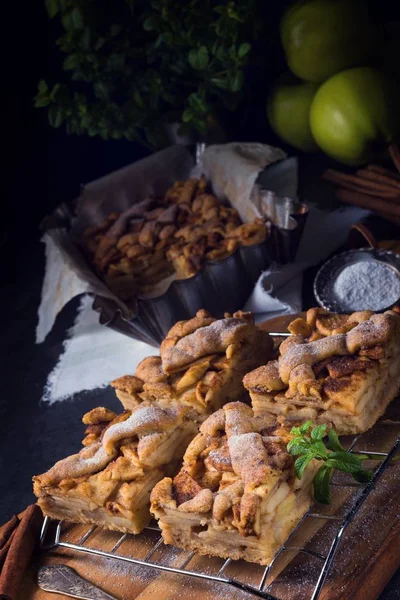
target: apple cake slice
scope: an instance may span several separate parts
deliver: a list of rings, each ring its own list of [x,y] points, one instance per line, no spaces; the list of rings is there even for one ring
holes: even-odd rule
[[[234,559],[243,559],[265,565],[269,563],[313,501],[313,491],[312,480],[319,466],[314,459],[308,464],[301,480],[295,478],[294,460],[285,449],[291,436],[287,429],[281,428],[268,417],[255,417],[251,408],[240,402],[227,404],[208,418],[200,427],[200,432],[191,443],[185,453],[182,468],[175,478],[166,477],[157,484],[151,494],[151,511],[158,520],[165,543],[202,554]]]
[[[295,333],[281,344],[279,358],[247,374],[242,381],[250,393],[254,412],[259,415],[267,414],[286,421],[305,421],[310,419],[317,423],[332,424],[340,435],[363,432],[370,428],[384,412],[387,406],[397,395],[400,385],[400,315],[394,311],[388,311],[383,314],[370,314],[366,312],[352,315],[324,315],[325,331],[321,333],[321,326],[295,320],[289,327],[297,331],[305,325],[310,327],[301,333]],[[309,342],[305,336],[313,336],[317,331],[319,339]],[[343,332],[336,333],[339,325]]]
[[[83,442],[84,447],[79,453],[59,461],[46,473],[34,477],[34,493],[44,514],[52,518],[74,522],[93,523],[105,528],[125,532],[138,533],[150,522],[149,504],[151,491],[155,484],[167,474],[175,473],[179,467],[179,462],[188,444],[199,429],[193,420],[190,408],[172,403],[149,404],[144,402],[132,411],[126,411],[119,416],[105,408],[95,408],[83,417],[87,435]]]
[[[199,416],[203,418],[229,401],[244,400],[249,396],[242,383],[243,375],[270,359],[273,349],[273,341],[269,335],[254,325],[251,313],[238,312],[231,316],[217,320],[211,317],[208,312],[201,309],[193,319],[179,322],[174,325],[161,345],[160,356],[147,357],[139,364],[134,376],[127,375],[113,381],[111,385],[116,389],[116,393],[125,408],[130,409],[144,401],[153,402],[162,399],[166,401],[176,401],[180,404],[193,408]]]
[[[78,522],[91,522],[107,528],[138,534],[149,522],[150,491],[158,481],[166,475],[175,475],[179,468],[179,463],[188,444],[198,432],[199,424],[217,408],[230,400],[249,396],[241,381],[245,373],[266,361],[271,355],[273,343],[268,334],[255,327],[249,313],[237,313],[232,317],[216,320],[204,311],[199,311],[194,319],[177,323],[161,346],[161,357],[148,357],[141,362],[134,376],[124,376],[112,382],[126,411],[120,417],[104,408],[95,409],[83,417],[83,421],[88,427],[83,450],[57,463],[47,473],[34,477],[34,490],[44,514],[54,518]]]

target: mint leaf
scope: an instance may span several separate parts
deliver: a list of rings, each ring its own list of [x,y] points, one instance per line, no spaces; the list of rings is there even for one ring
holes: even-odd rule
[[[287,445],[287,451],[296,458],[294,468],[297,478],[301,479],[308,464],[314,459],[324,462],[313,479],[315,499],[321,503],[330,503],[330,483],[335,469],[347,473],[351,473],[356,481],[363,483],[370,481],[372,473],[362,469],[363,458],[356,454],[347,452],[343,448],[335,431],[329,430],[326,446],[323,439],[326,435],[328,427],[324,424],[313,427],[312,422],[308,421],[302,425],[291,429],[291,433],[294,437]]]
[[[303,434],[307,433],[311,428],[313,425],[312,421],[310,420],[300,426],[300,433]]]
[[[325,424],[314,427],[311,432],[311,439],[314,440],[321,440],[325,437],[327,428],[328,427]]]
[[[300,438],[295,438],[289,442],[287,446],[287,451],[294,456],[303,454],[306,451],[310,448],[310,443],[307,441]]]
[[[297,427],[292,427],[292,428],[290,432],[292,435],[299,436],[306,434],[312,426],[312,421],[310,420]]]
[[[315,440],[312,444],[312,450],[315,457],[323,459],[328,458],[329,454],[328,456],[327,450],[323,442],[319,440]]]
[[[352,473],[362,470],[362,464],[359,458],[351,454],[344,451],[338,452],[332,452],[328,455],[329,457],[326,464],[343,472]]]
[[[316,501],[322,504],[330,504],[331,500],[330,484],[333,474],[333,469],[327,466],[328,465],[323,465],[319,470],[315,476],[313,482],[314,493],[314,497]]]
[[[309,463],[313,458],[312,454],[308,453],[296,459],[294,466],[295,471],[297,479],[301,479],[303,475],[305,469]]]
[[[377,455],[365,454],[360,454],[356,452],[353,453],[353,456],[356,456],[360,461],[373,460],[379,460],[379,457],[375,456]],[[396,461],[396,459],[392,459],[395,461]]]
[[[335,430],[331,429],[329,432],[328,437],[327,448],[333,451],[344,451],[344,449],[339,440],[339,438]]]

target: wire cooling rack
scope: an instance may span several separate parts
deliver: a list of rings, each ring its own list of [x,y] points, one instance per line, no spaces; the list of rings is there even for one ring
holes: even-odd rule
[[[228,576],[227,571],[231,571],[236,562],[229,559],[225,560],[215,575],[204,570],[190,569],[190,564],[196,556],[195,552],[188,553],[182,550],[183,560],[177,567],[165,564],[169,561],[157,561],[150,560],[163,545],[160,528],[149,526],[145,531],[158,534],[158,539],[143,558],[118,554],[117,550],[128,538],[139,537],[128,534],[123,534],[108,552],[89,546],[90,538],[97,527],[93,526],[89,528],[76,544],[63,540],[63,521],[58,522],[54,528],[49,526],[53,523],[48,517],[44,518],[40,539],[42,549],[66,548],[74,551],[113,559],[162,571],[210,581],[232,586],[243,591],[268,600],[282,600],[268,591],[268,579],[272,569],[281,555],[286,552],[305,555],[316,559],[319,563],[317,580],[310,596],[310,600],[317,600],[320,595],[344,533],[370,494],[389,465],[391,460],[400,449],[400,435],[388,453],[363,450],[354,450],[358,454],[366,454],[375,458],[378,463],[372,478],[368,484],[358,484],[353,481],[336,483],[337,487],[359,487],[344,515],[331,515],[314,512],[314,507],[307,512],[268,566],[262,568],[262,574],[257,583],[253,585],[246,582],[235,576]],[[307,519],[318,519],[326,522],[331,521],[337,522],[338,528],[329,548],[325,554],[308,547],[292,545],[291,541],[299,529]],[[353,440],[347,450],[352,453],[355,445],[362,441],[362,435],[358,435]]]

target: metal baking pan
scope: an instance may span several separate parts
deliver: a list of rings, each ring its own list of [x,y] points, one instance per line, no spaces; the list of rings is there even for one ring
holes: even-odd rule
[[[248,246],[239,246],[231,256],[213,261],[208,261],[200,271],[190,278],[174,281],[157,295],[139,296],[128,306],[107,294],[103,282],[91,291],[94,298],[93,308],[99,313],[99,322],[123,334],[155,346],[159,345],[175,321],[191,319],[199,309],[205,309],[219,319],[227,312],[232,313],[242,308],[250,296],[259,277],[272,263],[284,264],[293,260],[301,237],[308,212],[308,207],[285,196],[280,199],[278,186],[269,196],[272,213],[259,211],[268,222],[269,231],[265,242]],[[97,278],[77,242],[86,217],[89,225],[93,216],[93,203],[99,206],[96,216],[99,223],[112,208],[120,212],[126,205],[127,198],[134,203],[129,194],[129,181],[137,176],[142,187],[137,199],[149,193],[145,185],[146,177],[151,177],[154,169],[149,169],[147,158],[146,167],[142,174],[138,162],[84,187],[88,193],[85,217],[82,203],[79,199],[68,205],[60,205],[42,224],[42,230],[61,229],[68,238],[68,243],[64,249],[67,256],[73,245],[72,268],[80,271],[81,277],[85,278],[88,271]],[[184,178],[189,167],[187,152],[175,147],[163,152],[163,164],[177,167],[166,181],[164,175],[157,183],[154,194],[159,195],[175,180]],[[288,159],[275,165],[284,181],[292,180],[293,159]],[[115,186],[125,191],[124,195],[119,194],[120,204],[111,206],[112,193]],[[254,188],[261,194],[265,189],[260,181]],[[275,180],[270,173],[269,179],[265,184],[270,188]],[[274,209],[276,204],[283,203],[280,211]],[[277,222],[275,212],[284,218]],[[285,176],[281,175],[283,164]],[[80,261],[76,260],[78,251]]]
[[[201,271],[187,279],[173,281],[163,294],[152,298],[138,297],[134,316],[128,320],[112,300],[96,295],[92,306],[99,314],[99,322],[119,332],[157,347],[165,337],[172,325],[178,321],[192,318],[199,309],[206,309],[215,317],[220,318],[227,312],[231,313],[241,309],[250,295],[259,276],[272,262],[267,238],[263,243],[246,246],[241,246],[228,258],[207,262]]]

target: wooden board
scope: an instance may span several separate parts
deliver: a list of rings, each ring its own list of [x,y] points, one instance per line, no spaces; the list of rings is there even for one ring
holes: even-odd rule
[[[287,325],[297,317],[304,316],[305,313],[300,313],[296,315],[290,314],[292,315],[286,315],[278,317],[271,319],[259,324],[258,326],[266,331],[271,332],[283,332],[287,331]]]
[[[400,462],[391,465],[352,523],[346,530],[321,597],[322,600],[376,600],[400,564],[400,496],[398,492],[400,480]],[[101,557],[60,549],[36,553],[22,583],[18,600],[50,600],[52,595],[39,589],[36,584],[37,569],[44,564],[68,564],[80,574],[120,600],[250,600],[256,597],[227,585],[163,572]],[[322,564],[320,559],[294,551],[283,553],[272,574],[270,593],[283,600],[306,600],[310,597]],[[363,444],[355,449],[386,451],[393,445],[400,431],[400,400],[393,402],[385,416],[385,423],[379,423],[363,437]],[[290,542],[290,546],[304,546],[326,555],[338,526],[337,522],[308,519]],[[127,538],[117,552],[122,555],[143,558],[154,542],[155,534],[150,532]],[[332,507],[315,506],[315,511],[333,514],[337,511],[342,515],[351,502],[351,497],[358,490],[335,486]],[[226,572],[227,576],[239,576],[249,584],[256,584],[262,573],[262,567],[241,562],[232,564]],[[179,568],[188,554],[169,547],[162,547],[151,559]],[[96,530],[86,544],[109,552],[121,534]],[[195,556],[187,567],[191,570],[206,570],[211,574],[216,574],[223,560]],[[77,543],[89,527],[80,525],[68,525],[63,540]],[[261,325],[267,331],[284,331],[293,316],[275,318]],[[58,598],[68,598],[59,594]]]

